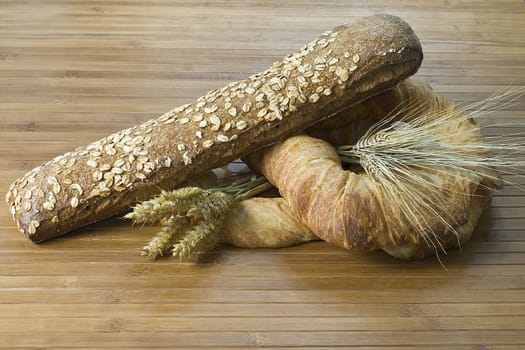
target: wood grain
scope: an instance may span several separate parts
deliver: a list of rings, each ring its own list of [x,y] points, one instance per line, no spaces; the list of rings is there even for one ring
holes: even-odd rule
[[[18,234],[4,205],[0,205],[0,348],[193,348],[380,349],[484,349],[511,350],[525,348],[525,193],[508,185],[494,199],[467,247],[442,258],[446,270],[434,259],[409,263],[394,260],[382,253],[347,252],[320,242],[281,250],[244,250],[225,247],[216,252],[197,255],[192,261],[161,259],[154,264],[136,254],[156,229],[132,227],[118,219],[110,219],[41,245],[34,245]],[[358,17],[385,12],[401,16],[411,24],[421,40],[426,57],[417,78],[430,83],[436,91],[465,105],[478,101],[507,86],[525,87],[525,3],[515,0],[405,0],[388,3],[379,0],[331,1],[166,1],[0,0],[0,195],[12,181],[43,161],[83,144],[155,116],[176,105],[188,102],[209,90],[261,70],[325,30]],[[482,124],[523,123],[512,127],[486,127],[488,136],[525,131],[525,102],[522,98],[481,120]],[[508,179],[524,185],[523,178],[511,175]]]

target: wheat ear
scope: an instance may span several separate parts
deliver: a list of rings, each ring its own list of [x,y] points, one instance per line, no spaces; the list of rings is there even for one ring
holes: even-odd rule
[[[137,223],[147,224],[166,223],[162,228],[143,248],[141,254],[154,259],[170,251],[174,256],[187,257],[197,249],[215,240],[231,210],[235,202],[254,196],[272,187],[270,183],[262,176],[256,177],[251,175],[238,177],[229,184],[207,189],[196,187],[186,187],[171,191],[164,191],[158,196],[150,200],[137,204],[131,212],[123,217]]]
[[[154,259],[168,252],[170,247],[183,235],[190,225],[188,218],[184,217],[171,217],[166,224],[162,228],[142,249],[141,255],[150,257]]]
[[[177,243],[173,245],[172,254],[174,256],[187,257],[198,248],[210,243],[215,238],[222,228],[227,217],[235,201],[234,197],[223,192],[213,192],[206,200],[190,209],[186,216],[192,218],[196,223],[190,231]]]
[[[406,220],[427,244],[443,251],[439,236],[433,231],[429,222],[436,220],[449,230],[456,234],[453,214],[442,209],[447,207],[448,195],[455,190],[442,187],[431,178],[430,174],[435,173],[445,176],[455,176],[470,181],[479,181],[481,186],[487,186],[480,181],[485,178],[497,184],[500,179],[494,168],[516,175],[525,164],[524,160],[516,159],[516,154],[525,152],[525,138],[516,135],[485,138],[483,141],[478,135],[478,126],[472,122],[470,129],[461,128],[461,135],[451,135],[450,130],[461,123],[467,123],[474,118],[480,118],[490,113],[496,107],[502,108],[524,94],[525,88],[512,91],[508,91],[463,108],[452,107],[439,109],[432,106],[419,103],[408,102],[369,129],[358,141],[355,145],[338,147],[338,152],[343,162],[359,163],[367,174],[376,182],[387,199],[398,205],[401,213],[400,219]],[[426,219],[423,211],[430,214],[430,219]]]
[[[172,216],[186,212],[190,208],[201,201],[206,196],[210,193],[198,187],[185,187],[172,191],[162,191],[160,195],[152,199],[140,203],[135,206],[132,211],[124,216],[124,218],[132,220],[135,224],[139,223],[146,224],[152,224],[157,223]]]

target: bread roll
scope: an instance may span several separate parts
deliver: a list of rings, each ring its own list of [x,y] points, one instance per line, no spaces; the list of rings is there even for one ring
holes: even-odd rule
[[[356,103],[391,87],[417,70],[422,60],[422,53],[419,41],[407,23],[395,16],[378,15],[359,20],[351,24],[339,26],[325,33],[297,52],[272,65],[268,70],[211,91],[194,102],[175,108],[158,118],[116,133],[86,146],[78,148],[37,167],[11,185],[6,196],[6,201],[20,231],[34,242],[40,242],[121,212],[138,201],[147,199],[159,192],[159,188],[170,189],[180,183],[301,130],[333,114],[347,106]]]
[[[277,248],[289,246],[320,239],[312,233],[307,226],[291,213],[290,208],[282,198],[275,198],[255,197],[240,202],[234,206],[223,227],[219,240],[223,243],[245,248]]]

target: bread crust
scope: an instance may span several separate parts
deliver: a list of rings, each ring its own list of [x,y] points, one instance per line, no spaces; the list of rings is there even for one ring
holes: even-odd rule
[[[283,198],[254,197],[236,204],[226,221],[221,233],[220,241],[234,246],[246,248],[277,248],[289,246],[320,239],[310,231],[308,227],[292,214],[289,207]]]
[[[178,107],[161,116],[69,152],[35,168],[11,185],[6,196],[7,204],[20,231],[34,242],[40,242],[124,211],[136,202],[147,199],[159,192],[160,188],[169,189],[182,182],[299,131],[335,113],[343,107],[354,104],[391,87],[417,70],[422,60],[422,51],[418,40],[409,25],[399,18],[387,15],[377,15],[335,28],[325,33],[299,51],[274,64],[267,70],[219,89],[213,90],[193,103]]]

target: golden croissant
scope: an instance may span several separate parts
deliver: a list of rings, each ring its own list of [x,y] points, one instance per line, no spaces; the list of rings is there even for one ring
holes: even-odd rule
[[[396,257],[405,259],[420,258],[459,246],[469,239],[482,211],[489,203],[493,190],[501,186],[499,175],[491,167],[459,166],[446,163],[442,154],[465,147],[456,157],[470,158],[485,157],[487,152],[483,147],[477,147],[482,141],[479,125],[455,104],[433,92],[428,86],[412,81],[406,81],[389,91],[368,100],[335,116],[323,125],[316,126],[309,133],[323,139],[305,135],[294,136],[244,158],[250,168],[263,174],[279,191],[290,207],[292,213],[321,239],[343,247],[371,250],[381,249]],[[345,170],[335,146],[353,144],[353,152],[359,163]],[[417,148],[433,151],[435,145],[435,153],[425,155],[442,161],[433,166],[432,159],[425,160],[417,159],[415,163],[401,163],[396,158],[422,157]],[[400,146],[417,141],[408,152]],[[374,143],[373,152],[367,152],[367,145]],[[396,154],[396,145],[405,154]],[[388,162],[374,158],[388,157]],[[398,106],[398,112],[389,115]],[[415,131],[427,134],[414,135]],[[423,141],[431,144],[422,146]]]

